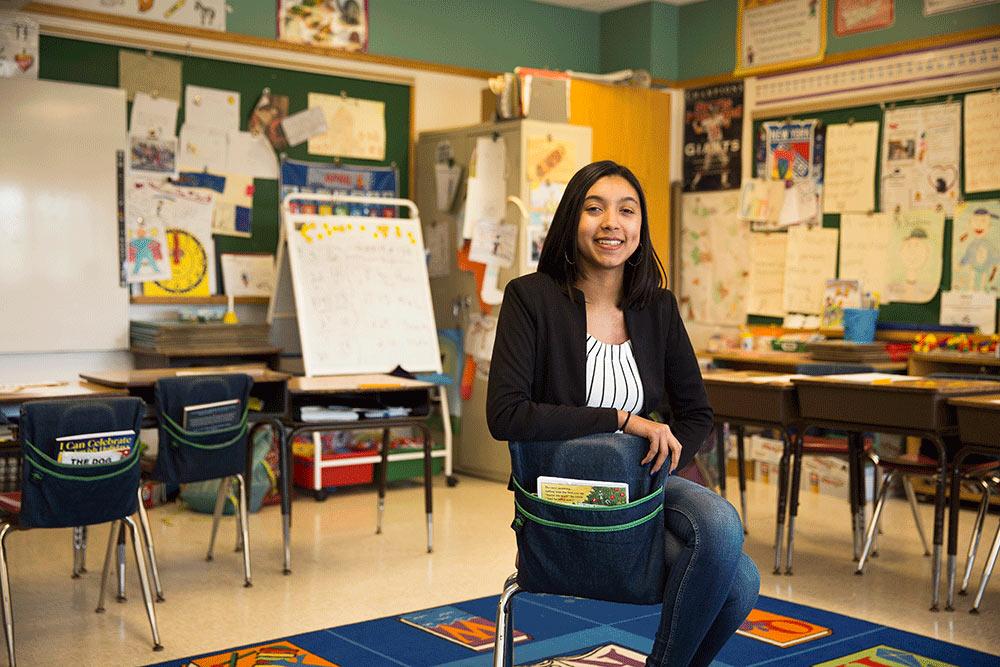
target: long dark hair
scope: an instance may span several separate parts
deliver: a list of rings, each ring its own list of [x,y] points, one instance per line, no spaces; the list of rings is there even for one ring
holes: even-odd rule
[[[649,303],[656,291],[666,285],[665,270],[651,243],[646,200],[641,186],[636,176],[626,167],[609,160],[592,163],[580,169],[570,180],[555,212],[540,255],[537,270],[548,275],[565,288],[572,299],[574,286],[581,275],[577,257],[577,237],[579,222],[587,193],[599,179],[609,176],[617,176],[625,179],[635,190],[638,196],[641,213],[640,244],[636,251],[628,258],[624,268],[623,293],[620,305],[624,308],[639,309]]]

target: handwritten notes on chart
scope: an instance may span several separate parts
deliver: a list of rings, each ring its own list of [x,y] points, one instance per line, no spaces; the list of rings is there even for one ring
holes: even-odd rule
[[[314,93],[310,92],[308,96],[308,106],[321,108],[326,120],[327,132],[308,138],[308,150],[309,154],[380,160],[384,160],[386,147],[385,102]]]
[[[306,373],[311,375],[387,372],[399,365],[411,371],[431,371],[440,369],[439,352],[419,219],[382,220],[343,216],[290,215],[286,221],[289,253]]]
[[[978,192],[1000,190],[1000,94],[995,89],[990,92],[967,94],[964,99],[964,128],[965,192]]]
[[[879,125],[876,121],[859,123],[830,125],[827,129],[824,176],[823,213],[867,212],[874,209],[874,184]]]
[[[788,235],[780,233],[752,233],[750,249],[751,260],[747,304],[747,312],[751,314],[776,317],[783,317],[785,313],[784,306],[784,291],[785,269]]]
[[[961,102],[914,106],[885,110],[882,147],[881,190],[881,210],[890,211],[913,209],[941,209],[950,217],[959,195],[961,131]]]
[[[810,228],[798,226],[789,229],[785,268],[784,301],[785,311],[790,312],[812,314],[820,313],[824,295],[826,280],[835,275],[838,239],[838,230],[827,228]]]
[[[839,275],[843,279],[860,280],[862,292],[878,292],[883,298],[887,293],[889,243],[893,228],[893,217],[886,213],[868,214],[846,214],[841,217]]]

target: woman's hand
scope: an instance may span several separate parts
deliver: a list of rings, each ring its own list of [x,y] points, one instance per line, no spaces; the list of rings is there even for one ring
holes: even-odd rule
[[[626,426],[625,433],[645,438],[649,441],[650,445],[648,452],[641,462],[642,465],[655,461],[650,474],[654,474],[661,469],[668,456],[670,456],[670,467],[668,472],[673,473],[680,459],[682,445],[672,433],[668,425],[643,418],[637,415],[632,415]]]

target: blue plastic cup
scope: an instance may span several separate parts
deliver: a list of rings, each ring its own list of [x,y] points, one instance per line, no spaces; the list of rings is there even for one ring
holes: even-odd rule
[[[845,340],[857,343],[870,343],[874,341],[878,314],[878,309],[867,309],[845,308],[843,314],[844,336]]]

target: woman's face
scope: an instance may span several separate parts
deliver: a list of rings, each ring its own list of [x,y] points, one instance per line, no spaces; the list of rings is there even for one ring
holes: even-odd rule
[[[587,193],[578,224],[577,242],[578,260],[585,275],[593,271],[620,270],[639,245],[642,217],[638,194],[629,182],[620,176],[606,176],[598,180]]]

